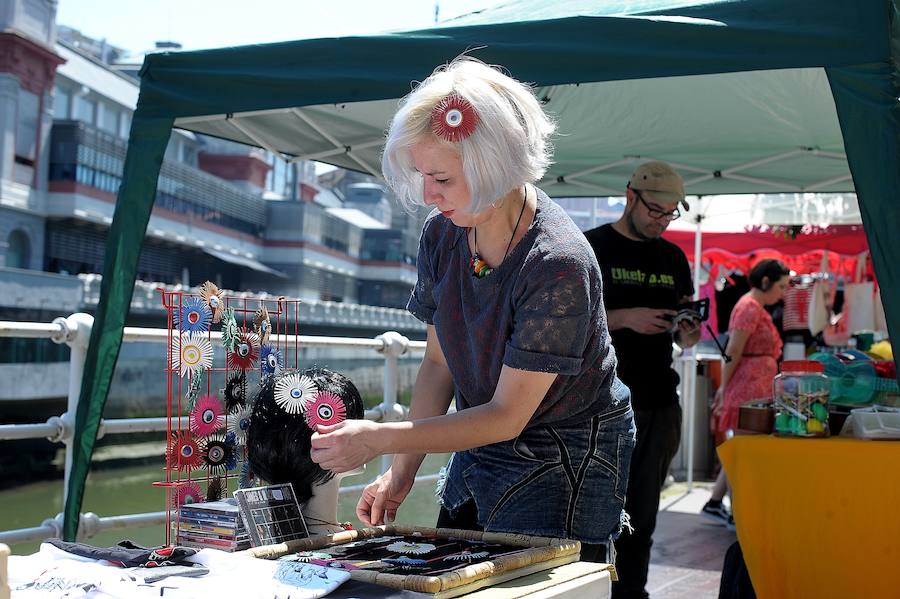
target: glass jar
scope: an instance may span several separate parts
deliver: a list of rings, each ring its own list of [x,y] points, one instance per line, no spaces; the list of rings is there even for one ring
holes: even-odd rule
[[[829,435],[828,414],[830,387],[829,379],[824,374],[824,364],[810,360],[783,361],[781,373],[775,376],[773,383],[773,394],[775,406],[774,430],[776,435],[810,437],[824,437]]]

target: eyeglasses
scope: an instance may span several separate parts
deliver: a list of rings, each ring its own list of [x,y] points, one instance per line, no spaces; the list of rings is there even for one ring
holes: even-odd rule
[[[677,207],[669,212],[664,211],[651,207],[644,199],[639,191],[632,188],[632,190],[636,195],[642,204],[646,207],[651,218],[658,219],[664,219],[673,220],[678,219],[681,215],[680,211]]]

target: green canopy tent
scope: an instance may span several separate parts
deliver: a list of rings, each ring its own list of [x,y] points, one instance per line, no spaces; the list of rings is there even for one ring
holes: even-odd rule
[[[541,185],[556,196],[620,194],[636,159],[655,158],[671,161],[686,174],[689,194],[856,190],[892,335],[900,333],[900,271],[889,266],[900,258],[900,167],[900,8],[897,0],[643,0],[592,2],[581,0],[522,0],[466,16],[428,30],[148,56],[141,72],[141,89],[107,248],[100,299],[90,343],[75,424],[76,439],[65,509],[64,538],[74,540],[96,434],[120,347],[141,245],[156,193],[160,165],[173,126],[262,146],[272,151],[377,173],[382,135],[398,99],[439,65],[464,52],[507,68],[514,77],[537,85],[549,111],[560,121],[554,165]]]

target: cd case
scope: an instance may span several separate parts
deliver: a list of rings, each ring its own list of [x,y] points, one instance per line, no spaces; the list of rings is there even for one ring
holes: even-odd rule
[[[291,540],[307,538],[309,533],[296,496],[290,483],[235,490],[234,494],[247,532],[250,538],[250,544],[254,547],[281,543]]]

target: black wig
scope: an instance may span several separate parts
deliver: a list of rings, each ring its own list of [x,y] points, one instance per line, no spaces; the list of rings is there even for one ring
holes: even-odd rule
[[[312,432],[302,414],[289,414],[276,403],[275,388],[277,381],[293,372],[285,371],[275,376],[265,377],[254,400],[247,436],[248,459],[253,475],[272,484],[291,482],[299,502],[304,503],[312,496],[312,487],[329,481],[333,476],[332,472],[323,469],[310,459],[311,439]],[[360,419],[364,417],[364,406],[359,392],[353,383],[344,375],[322,368],[311,368],[299,373],[312,380],[318,390],[331,392],[343,401],[347,419]]]

